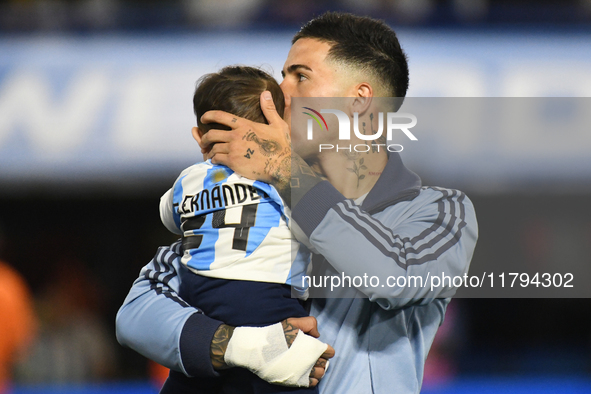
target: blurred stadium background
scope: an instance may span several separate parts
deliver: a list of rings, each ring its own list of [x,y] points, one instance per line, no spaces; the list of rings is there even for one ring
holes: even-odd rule
[[[410,59],[412,97],[570,97],[582,100],[591,95],[591,0],[582,0],[228,0],[0,0],[0,258],[18,272],[30,290],[35,318],[24,318],[32,334],[21,341],[28,344],[12,365],[0,344],[0,374],[9,367],[12,393],[156,393],[160,370],[135,353],[118,345],[114,336],[114,317],[139,269],[152,257],[157,247],[175,240],[159,222],[157,202],[181,169],[202,158],[189,132],[194,123],[191,100],[195,81],[203,74],[233,63],[264,66],[278,77],[293,35],[302,23],[325,10],[344,10],[384,19],[395,28]],[[472,198],[477,210],[481,235],[473,261],[539,261],[591,263],[591,190],[590,133],[571,135],[558,128],[555,135],[523,135],[505,150],[507,136],[474,134],[472,142],[494,147],[483,160],[450,139],[441,142],[439,155],[408,156],[409,165],[429,184],[461,188]],[[424,393],[591,393],[591,303],[589,299],[454,299],[427,363]],[[15,314],[0,315],[0,329],[9,325]]]

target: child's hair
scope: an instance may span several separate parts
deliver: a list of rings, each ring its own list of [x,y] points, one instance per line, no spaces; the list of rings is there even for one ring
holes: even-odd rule
[[[278,114],[283,117],[285,104],[283,94],[277,82],[271,75],[257,68],[245,66],[228,66],[215,73],[207,74],[198,80],[193,99],[194,112],[197,118],[197,126],[204,134],[212,128],[229,130],[230,128],[214,123],[202,123],[200,117],[209,110],[221,110],[243,118],[262,123],[267,123],[260,106],[260,94],[266,90],[271,92]]]

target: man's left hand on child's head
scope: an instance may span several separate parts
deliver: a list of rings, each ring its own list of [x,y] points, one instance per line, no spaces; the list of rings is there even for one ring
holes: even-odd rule
[[[261,97],[261,107],[269,124],[258,123],[221,111],[207,111],[200,120],[204,123],[214,122],[231,127],[230,131],[212,129],[203,136],[201,144],[202,151],[213,163],[226,165],[240,175],[273,184],[278,184],[289,181],[289,175],[291,168],[291,144],[288,125],[277,112],[273,101],[270,97],[270,92],[262,92]]]

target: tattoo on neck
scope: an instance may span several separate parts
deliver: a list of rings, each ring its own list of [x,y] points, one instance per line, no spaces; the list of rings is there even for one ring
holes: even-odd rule
[[[364,121],[362,124],[363,134],[365,135],[367,134],[366,129],[366,124]],[[363,143],[367,146],[366,154],[369,154],[370,148],[369,149],[369,144],[366,142]],[[373,115],[371,112],[370,116],[370,120],[373,120]],[[373,131],[373,128],[372,129]]]
[[[349,161],[354,161],[358,159],[361,153],[354,151],[353,152],[344,150],[343,152],[342,152]]]
[[[385,145],[387,140],[385,135],[380,135],[382,136],[378,137],[374,144],[373,142],[372,145],[372,153],[378,153],[380,152],[379,145]],[[375,136],[376,131],[374,130],[373,123],[373,114],[374,113],[370,114],[371,126],[372,134],[374,134]]]
[[[353,168],[347,168],[348,171],[354,173],[357,177],[357,188],[359,188],[359,184],[360,180],[364,179],[365,175],[360,173],[363,170],[367,170],[367,166],[365,165],[364,164],[364,158],[359,159],[359,166],[354,160],[353,163]]]

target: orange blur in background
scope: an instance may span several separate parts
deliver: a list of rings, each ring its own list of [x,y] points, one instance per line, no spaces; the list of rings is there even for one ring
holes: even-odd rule
[[[12,366],[23,355],[34,336],[37,324],[34,312],[32,298],[27,285],[19,273],[8,265],[0,261],[0,394],[5,394],[9,392]]]

